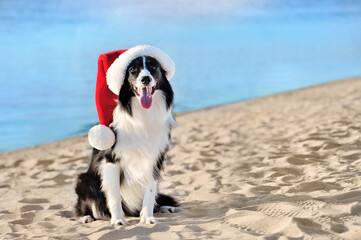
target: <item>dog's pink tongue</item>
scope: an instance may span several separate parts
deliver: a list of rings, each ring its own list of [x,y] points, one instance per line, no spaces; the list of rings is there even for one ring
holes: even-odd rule
[[[152,95],[151,93],[152,89],[150,88],[145,87],[141,89],[140,96],[140,100],[141,106],[145,109],[149,109],[151,107],[152,101]]]

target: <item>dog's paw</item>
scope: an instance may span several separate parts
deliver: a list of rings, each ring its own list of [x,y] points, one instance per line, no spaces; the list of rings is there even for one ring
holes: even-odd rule
[[[129,224],[125,219],[124,217],[120,217],[116,218],[112,218],[110,222],[112,225],[129,225]]]
[[[164,213],[174,213],[176,210],[176,208],[172,206],[160,206],[159,208],[159,212]]]
[[[150,224],[154,224],[159,222],[158,221],[155,217],[154,219],[152,212],[149,212],[145,206],[145,209],[144,207],[140,213],[140,223]]]
[[[94,221],[94,219],[89,215],[87,215],[82,217],[78,220],[82,223],[90,223]]]
[[[159,222],[156,218],[152,217],[148,217],[142,216],[140,220],[140,223],[151,224],[155,224]]]

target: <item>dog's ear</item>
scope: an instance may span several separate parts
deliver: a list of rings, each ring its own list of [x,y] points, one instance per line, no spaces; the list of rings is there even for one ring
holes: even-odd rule
[[[129,74],[127,70],[126,72],[123,84],[121,87],[118,97],[118,104],[124,109],[132,116],[131,99],[135,95],[131,89],[131,86],[128,79],[129,78]]]
[[[166,98],[166,102],[167,108],[168,109],[172,106],[173,102],[173,94],[174,96],[173,90],[166,76],[166,71],[163,71],[165,70],[161,68],[161,76],[162,74],[161,80],[159,83],[159,87],[164,93]]]
[[[167,81],[168,81],[167,77],[166,76],[166,72],[160,65],[161,76],[162,74],[162,80]]]
[[[125,73],[124,81],[125,83],[125,81],[129,83],[129,79],[128,81],[129,75],[129,69],[128,71],[129,67],[129,65]]]

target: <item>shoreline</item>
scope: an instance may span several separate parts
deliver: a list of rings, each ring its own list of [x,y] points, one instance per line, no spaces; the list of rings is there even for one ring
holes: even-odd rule
[[[330,82],[293,91],[285,92],[254,99],[220,105],[176,114],[176,119],[179,124],[172,132],[172,145],[168,154],[159,191],[176,197],[183,205],[173,214],[159,213],[155,215],[161,222],[155,225],[138,224],[138,218],[128,218],[130,226],[111,226],[108,221],[96,221],[87,225],[77,222],[72,213],[76,198],[74,187],[76,176],[87,169],[90,153],[90,147],[85,135],[27,148],[0,153],[0,176],[2,180],[0,187],[0,237],[7,239],[106,239],[147,237],[151,239],[267,239],[280,238],[307,239],[311,238],[322,239],[338,238],[349,239],[358,239],[361,233],[361,124],[358,120],[361,116],[361,77]]]
[[[283,92],[279,92],[274,94],[264,96],[250,99],[242,100],[216,105],[211,106],[187,111],[178,113],[175,113],[175,117],[178,118],[177,117],[193,113],[194,112],[206,111],[214,109],[222,108],[231,105],[243,103],[250,102],[271,97],[274,97],[280,95],[289,94],[295,92],[316,88],[326,85],[336,84],[340,82],[349,81],[357,81],[361,76],[357,77],[354,77],[336,80],[333,80],[329,82],[324,83],[306,87],[288,91]],[[46,145],[52,144],[63,141],[68,141],[66,140],[73,139],[87,137],[87,133],[79,135],[73,136],[66,138],[45,143],[17,149],[5,151],[0,152],[0,156],[2,154],[19,151],[25,151],[25,150]]]

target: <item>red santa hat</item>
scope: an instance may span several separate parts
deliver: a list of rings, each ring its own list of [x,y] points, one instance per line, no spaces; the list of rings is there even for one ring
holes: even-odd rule
[[[109,126],[113,120],[113,111],[117,104],[118,95],[124,80],[128,66],[133,60],[141,56],[149,56],[155,58],[160,64],[166,73],[166,76],[169,81],[173,77],[175,70],[175,65],[171,58],[158,48],[147,45],[139,45],[128,49],[118,50],[106,53],[100,55],[98,61],[98,70],[96,86],[95,99],[99,120],[99,124],[91,128],[88,134],[88,139],[91,146],[99,150],[105,150],[111,148],[115,142],[115,136],[113,132],[109,127]]]

